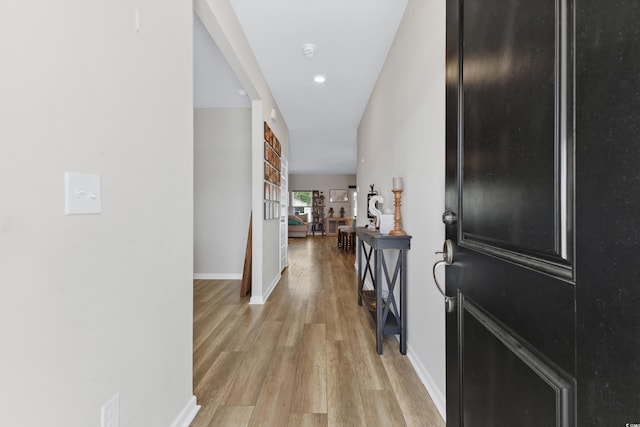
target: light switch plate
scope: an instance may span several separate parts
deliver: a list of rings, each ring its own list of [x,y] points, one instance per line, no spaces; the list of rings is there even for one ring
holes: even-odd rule
[[[101,205],[101,178],[97,175],[84,174],[69,172],[65,172],[65,215],[82,214],[99,214],[102,212]]]

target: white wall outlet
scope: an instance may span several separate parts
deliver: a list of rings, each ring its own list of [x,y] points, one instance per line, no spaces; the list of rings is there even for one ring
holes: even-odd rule
[[[102,406],[101,413],[101,427],[119,427],[119,393],[116,393],[111,399]]]
[[[96,175],[83,174],[70,172],[65,172],[65,215],[80,214],[99,214],[102,212],[101,207],[101,180],[100,176]]]

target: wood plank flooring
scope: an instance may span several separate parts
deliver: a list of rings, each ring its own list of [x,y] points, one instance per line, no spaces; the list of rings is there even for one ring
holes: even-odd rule
[[[308,237],[289,240],[289,265],[267,303],[261,306],[248,304],[249,297],[240,298],[240,281],[194,280],[194,391],[201,408],[191,427],[290,426],[382,426],[445,426],[443,421],[406,357],[399,354],[397,339],[385,336],[383,356],[376,355],[374,326],[369,314],[357,302],[357,276],[354,268],[355,256],[337,249],[334,237]]]

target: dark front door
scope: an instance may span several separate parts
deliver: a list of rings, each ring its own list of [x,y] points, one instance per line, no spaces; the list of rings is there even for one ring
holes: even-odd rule
[[[455,297],[455,306],[447,315],[447,423],[452,426],[529,426],[620,425],[640,423],[640,263],[637,256],[640,243],[640,83],[640,9],[635,2],[548,0],[448,0],[447,5],[447,169],[446,210],[451,212],[445,232],[456,254],[446,272],[446,293]]]

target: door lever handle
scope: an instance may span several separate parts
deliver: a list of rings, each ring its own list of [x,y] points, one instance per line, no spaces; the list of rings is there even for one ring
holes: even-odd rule
[[[453,264],[454,256],[453,243],[448,239],[444,242],[443,251],[439,252],[436,252],[436,254],[443,254],[443,260],[436,262],[433,266],[433,276],[434,282],[438,290],[445,300],[445,304],[446,312],[449,313],[453,312],[455,308],[455,297],[447,296],[444,290],[440,285],[437,278],[436,273],[436,269],[441,266],[445,265],[449,265]]]

